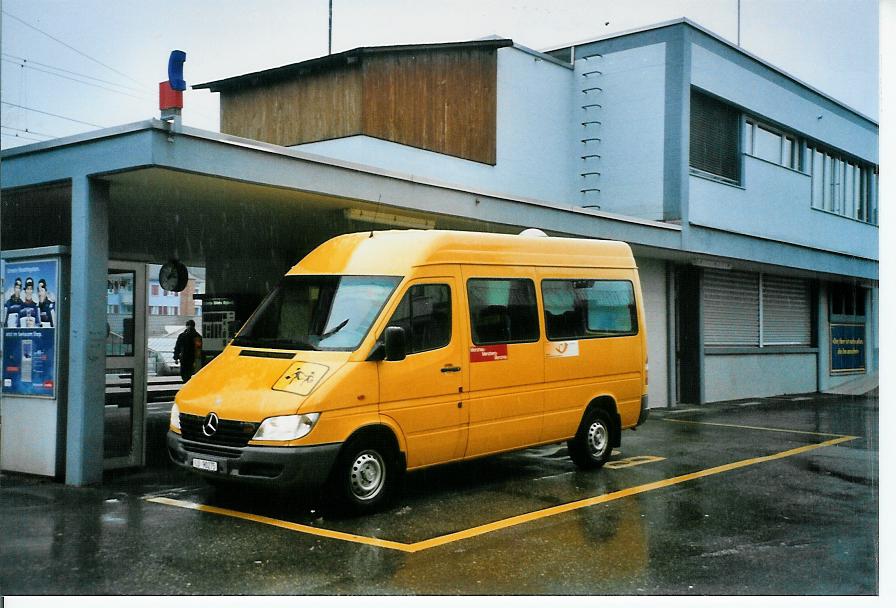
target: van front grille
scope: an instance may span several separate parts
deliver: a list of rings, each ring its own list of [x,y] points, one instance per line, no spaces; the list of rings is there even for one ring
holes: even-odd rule
[[[186,450],[192,453],[196,453],[210,456],[228,458],[239,458],[242,453],[241,449],[229,447],[209,444],[192,441],[184,440],[181,445]]]
[[[182,437],[186,440],[202,443],[235,447],[245,447],[258,430],[259,423],[219,419],[216,433],[209,437],[203,431],[203,425],[205,421],[205,417],[180,413],[180,420]]]

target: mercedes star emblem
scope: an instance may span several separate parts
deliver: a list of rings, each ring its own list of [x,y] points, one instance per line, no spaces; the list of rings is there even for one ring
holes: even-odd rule
[[[211,437],[217,432],[219,423],[219,419],[216,413],[210,412],[206,417],[203,424],[202,429],[203,434],[208,437]]]

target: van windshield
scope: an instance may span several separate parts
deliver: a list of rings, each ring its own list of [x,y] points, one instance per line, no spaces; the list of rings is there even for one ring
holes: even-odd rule
[[[265,299],[233,341],[233,345],[241,346],[288,349],[295,350],[328,350],[351,351],[357,348],[400,281],[400,277],[375,276],[302,275],[285,277]]]

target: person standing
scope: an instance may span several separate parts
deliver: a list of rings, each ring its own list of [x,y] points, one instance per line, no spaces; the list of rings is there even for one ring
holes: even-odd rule
[[[175,345],[174,354],[174,361],[180,364],[180,374],[183,382],[187,382],[194,373],[194,367],[201,358],[202,344],[202,337],[195,329],[195,321],[187,319],[186,328],[178,337]]]

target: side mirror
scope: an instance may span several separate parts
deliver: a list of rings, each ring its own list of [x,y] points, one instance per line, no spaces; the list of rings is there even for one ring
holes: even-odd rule
[[[385,329],[384,335],[385,351],[385,359],[388,361],[403,361],[406,357],[406,335],[403,328],[395,326],[390,326]]]

